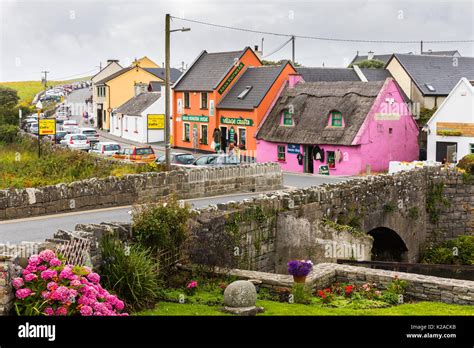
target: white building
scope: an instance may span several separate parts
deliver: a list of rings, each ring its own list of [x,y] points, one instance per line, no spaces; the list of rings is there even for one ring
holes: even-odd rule
[[[161,96],[161,92],[143,92],[124,103],[111,114],[110,133],[130,140],[142,143],[151,143],[164,141],[165,109],[165,105],[164,96]]]
[[[466,155],[474,152],[474,81],[470,81],[466,78],[462,78],[453,89],[428,122],[424,129],[428,132],[427,139],[427,159],[441,162],[445,159],[449,162],[456,163]]]

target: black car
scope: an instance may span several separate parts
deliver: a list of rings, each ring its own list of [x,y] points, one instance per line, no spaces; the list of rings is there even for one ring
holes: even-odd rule
[[[61,140],[69,133],[66,131],[56,131],[55,138],[55,143],[58,144],[62,141]]]

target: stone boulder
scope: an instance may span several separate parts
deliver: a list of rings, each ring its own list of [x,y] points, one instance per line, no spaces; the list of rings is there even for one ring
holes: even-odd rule
[[[259,312],[264,310],[255,306],[257,297],[257,293],[255,287],[253,283],[245,280],[240,280],[232,283],[228,285],[224,292],[224,302],[225,306],[224,311],[235,314],[240,315],[255,315]]]

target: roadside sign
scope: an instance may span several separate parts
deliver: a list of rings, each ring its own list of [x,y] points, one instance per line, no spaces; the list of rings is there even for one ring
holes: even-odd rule
[[[163,114],[148,114],[147,128],[150,129],[164,129],[165,127],[165,115]]]
[[[38,120],[39,128],[38,126],[39,135],[55,135],[56,133],[56,120],[54,119],[40,119]]]
[[[329,167],[326,165],[321,165],[323,166],[319,166],[319,174],[324,175],[330,175],[329,171]]]
[[[38,101],[37,105],[36,103],[36,108],[38,109],[42,109],[43,107],[42,103],[40,102],[42,101]]]

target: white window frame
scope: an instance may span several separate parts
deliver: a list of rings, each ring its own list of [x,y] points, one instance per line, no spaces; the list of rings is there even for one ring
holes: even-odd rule
[[[200,108],[203,109],[208,109],[209,101],[208,97],[209,97],[207,92],[201,92],[200,99]],[[206,98],[207,104],[204,106],[202,103],[203,100],[202,99],[203,95],[206,95]]]

